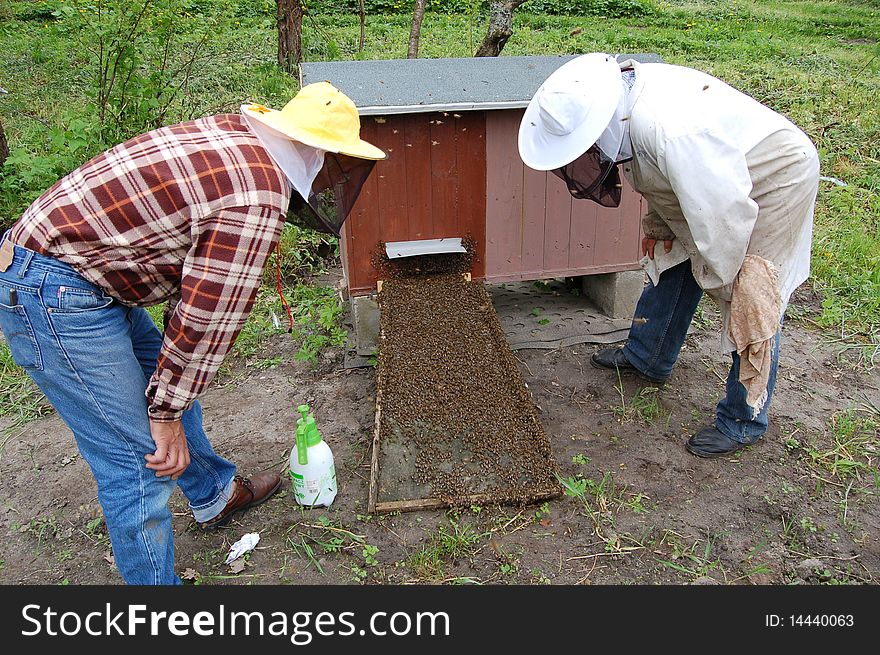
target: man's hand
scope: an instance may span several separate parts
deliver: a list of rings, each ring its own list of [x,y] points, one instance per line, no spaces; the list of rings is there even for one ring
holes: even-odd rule
[[[642,253],[648,255],[650,259],[654,260],[654,251],[657,240],[649,237],[644,237],[642,240]],[[669,253],[672,248],[672,240],[664,240],[663,243],[665,253]]]
[[[155,453],[144,455],[147,462],[146,467],[154,471],[157,477],[170,476],[172,480],[176,480],[186,469],[191,461],[184,431],[180,420],[168,422],[159,422],[150,420],[151,436],[157,447]]]

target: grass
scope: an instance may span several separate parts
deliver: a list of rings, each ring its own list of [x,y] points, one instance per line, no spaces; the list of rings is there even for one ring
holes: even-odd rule
[[[852,481],[871,487],[876,486],[878,463],[880,459],[880,423],[875,415],[857,411],[851,408],[834,414],[829,419],[823,434],[812,435],[806,444],[790,435],[784,443],[791,453],[800,452],[804,463],[819,474],[829,476],[838,484],[845,484]]]
[[[306,512],[303,512],[303,519],[290,527],[285,536],[287,551],[302,561],[305,567],[313,567],[321,576],[326,575],[325,569],[321,562],[326,557],[340,556],[347,558],[348,563],[344,568],[350,572],[352,582],[360,584],[366,582],[372,573],[380,572],[379,547],[368,543],[365,536],[352,532],[325,515],[320,515],[314,523],[305,522]]]
[[[626,508],[637,515],[648,511],[647,503],[648,497],[643,493],[630,491],[627,486],[620,486],[615,483],[611,471],[604,473],[598,482],[590,478],[586,478],[581,475],[562,477],[557,475],[566,496],[576,499],[580,503],[583,514],[593,521],[596,535],[605,543],[605,551],[609,553],[618,553],[627,552],[631,548],[621,545],[621,539],[615,530],[615,515]]]
[[[13,426],[20,425],[28,421],[45,415],[51,411],[47,401],[39,392],[36,387],[27,376],[22,374],[20,367],[14,361],[7,344],[3,342],[0,346],[0,408],[0,416],[8,418]]]
[[[324,272],[328,263],[336,256],[338,245],[336,238],[288,224],[283,230],[278,249],[270,255],[264,271],[264,280],[253,310],[234,347],[233,353],[236,357],[247,360],[262,352],[270,336],[289,331],[301,347],[294,357],[298,361],[314,362],[321,350],[327,347],[339,347],[345,344],[347,333],[341,326],[342,307],[334,288],[314,283],[314,278]],[[276,356],[261,358],[255,362],[256,368],[265,368],[282,362]],[[279,276],[282,293],[292,312],[289,318],[278,290]]]
[[[456,517],[454,512],[447,516],[448,524],[441,524],[436,533],[431,535],[426,544],[408,558],[407,565],[416,579],[422,582],[437,583],[448,578],[447,569],[461,559],[473,557],[475,548],[489,533],[477,533],[472,526]]]
[[[668,63],[688,65],[713,73],[781,112],[802,127],[819,147],[823,174],[843,180],[847,187],[822,182],[817,206],[811,283],[823,296],[817,324],[834,332],[842,342],[860,348],[863,364],[874,366],[880,353],[880,113],[876,101],[880,85],[880,12],[874,2],[753,0],[686,0],[646,3],[645,14],[622,18],[534,15],[519,10],[504,55],[533,55],[598,51],[659,53]],[[51,15],[61,0],[28,2],[0,0],[0,68],[8,95],[0,99],[0,113],[16,163],[0,172],[0,221],[11,221],[33,198],[58,177],[105,147],[89,138],[88,110],[94,67],[64,22]],[[185,94],[172,106],[166,122],[237,109],[242,100],[282,106],[296,89],[296,81],[276,68],[274,18],[271,6],[245,0],[220,0],[212,10],[227,12],[223,24],[206,45]],[[357,18],[341,13],[307,17],[303,38],[305,60],[403,58],[410,26],[408,14],[367,16],[365,49],[359,52]],[[325,346],[339,345],[344,337],[338,327],[339,307],[331,291],[290,282],[302,359],[314,359]],[[485,16],[476,10],[460,15],[428,14],[422,27],[422,57],[470,57],[484,34]],[[0,392],[4,399],[0,415],[16,416],[17,424],[45,413],[44,406],[14,366],[9,366],[6,345],[0,345]],[[277,332],[273,315],[284,325],[287,316],[271,296],[271,261],[264,291],[235,351],[244,358],[259,356],[267,339]],[[282,269],[300,271],[287,280],[300,279],[313,266],[318,237],[286,233],[282,251]],[[659,419],[657,396],[645,390],[631,400],[622,400],[620,413],[649,422]]]
[[[860,417],[852,409],[836,414],[830,418],[827,437],[831,444],[825,447],[811,446],[807,447],[807,453],[812,463],[818,465],[840,480],[847,480],[852,477],[861,478],[861,474],[876,470],[878,458],[880,454],[880,437],[878,431],[878,424],[873,419]]]
[[[668,423],[672,413],[663,407],[658,394],[660,388],[654,387],[642,387],[635,392],[631,398],[627,399],[623,383],[618,370],[618,383],[615,387],[620,397],[620,404],[612,407],[612,412],[619,422],[623,423],[638,419],[650,426],[662,420]]]
[[[664,566],[693,578],[708,578],[712,572],[718,571],[724,575],[725,573],[718,556],[713,553],[715,543],[717,538],[707,535],[705,539],[696,539],[691,543],[689,539],[671,530],[667,530],[660,543],[666,545],[671,551],[668,559],[660,559],[659,562]]]
[[[5,340],[0,343],[0,417],[3,421],[0,431],[0,461],[2,461],[7,443],[17,434],[21,427],[31,420],[45,416],[53,411],[43,395],[26,374],[14,361]]]

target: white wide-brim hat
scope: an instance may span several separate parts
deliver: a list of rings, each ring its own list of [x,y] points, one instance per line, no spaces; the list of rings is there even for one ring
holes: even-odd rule
[[[620,67],[614,56],[604,53],[590,53],[567,62],[548,77],[533,97],[525,111],[520,127],[518,141],[520,156],[526,165],[536,170],[553,170],[569,164],[587,151],[597,140],[611,120],[622,92]]]

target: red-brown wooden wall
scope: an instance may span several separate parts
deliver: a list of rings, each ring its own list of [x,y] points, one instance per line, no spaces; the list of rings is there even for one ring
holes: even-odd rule
[[[638,269],[642,198],[625,184],[620,208],[604,208],[590,201],[573,199],[562,181],[551,173],[534,171],[523,165],[518,153],[517,136],[523,109],[452,113],[434,112],[362,118],[361,137],[388,152],[388,159],[377,163],[344,227],[341,248],[349,294],[362,295],[375,289],[377,272],[370,262],[379,242],[469,236],[476,240],[478,251],[472,271],[473,277],[494,281],[542,279]]]
[[[386,151],[388,158],[377,163],[345,225],[342,237],[342,254],[349,291],[353,295],[368,293],[375,288],[377,272],[370,262],[379,242],[470,236],[481,246],[485,244],[486,180],[485,113],[479,112],[455,113],[433,112],[362,118],[361,137]],[[485,277],[483,250],[476,257],[472,273],[475,278]]]
[[[486,140],[487,154],[486,279],[492,281],[544,279],[636,269],[640,258],[642,198],[625,183],[619,208],[604,208],[591,201],[574,199],[561,179],[552,173],[536,171],[525,166],[519,158],[517,140],[523,109],[493,111],[488,114]]]

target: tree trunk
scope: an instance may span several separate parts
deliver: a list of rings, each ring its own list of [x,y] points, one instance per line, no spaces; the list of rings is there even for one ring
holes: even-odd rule
[[[359,0],[359,21],[360,25],[359,44],[359,52],[363,51],[365,44],[365,11],[364,0]]]
[[[407,58],[412,59],[418,57],[421,25],[424,17],[426,0],[415,0],[411,31],[408,48]]]
[[[2,123],[0,123],[0,167],[1,169],[6,160],[9,154],[9,151],[7,142],[3,128]]]
[[[302,24],[304,12],[301,0],[276,0],[276,17],[278,36],[278,65],[288,73],[293,73],[302,59]]]
[[[476,52],[474,57],[499,56],[506,43],[512,34],[513,11],[528,0],[492,0],[490,7],[489,25],[486,36]]]

